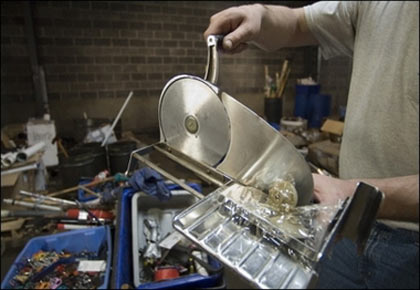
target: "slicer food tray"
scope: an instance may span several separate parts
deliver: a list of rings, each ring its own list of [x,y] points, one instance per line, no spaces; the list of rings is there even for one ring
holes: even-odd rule
[[[246,278],[258,288],[305,288],[315,276],[316,272],[299,259],[298,255],[293,255],[293,251],[282,246],[265,234],[259,235],[256,228],[239,214],[232,215],[230,211],[225,209],[226,201],[223,193],[225,189],[221,188],[174,218],[173,224],[174,228],[180,231],[187,237],[228,266]]]

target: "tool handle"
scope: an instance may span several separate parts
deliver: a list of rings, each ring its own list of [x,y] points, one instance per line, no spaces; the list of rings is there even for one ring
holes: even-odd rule
[[[219,64],[218,49],[222,48],[223,35],[209,35],[207,39],[207,45],[208,53],[206,69],[204,79],[214,84],[217,84],[219,73]]]

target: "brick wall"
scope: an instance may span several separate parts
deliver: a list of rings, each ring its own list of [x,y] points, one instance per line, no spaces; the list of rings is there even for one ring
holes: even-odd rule
[[[203,76],[206,60],[206,46],[202,36],[211,15],[225,8],[246,2],[143,1],[33,1],[34,26],[40,63],[45,69],[51,114],[61,132],[70,134],[76,118],[82,118],[84,112],[95,118],[114,118],[129,91],[134,90],[134,96],[122,119],[123,129],[138,132],[146,130],[155,130],[157,126],[157,105],[161,89],[171,77],[183,73]],[[285,115],[292,112],[295,79],[316,72],[316,49],[312,47],[292,49],[284,49],[275,53],[267,53],[253,47],[238,55],[222,55],[221,63],[220,87],[250,107],[259,114],[263,115],[264,64],[269,65],[270,72],[280,71],[283,60],[287,57],[292,60],[292,70],[286,93]],[[2,126],[7,123],[24,122],[34,115],[34,95],[32,85],[32,76],[25,35],[22,2],[1,1],[2,36],[1,47],[1,82]],[[295,7],[304,5],[309,2],[283,2],[279,3]],[[345,90],[338,89],[340,95],[346,95]]]

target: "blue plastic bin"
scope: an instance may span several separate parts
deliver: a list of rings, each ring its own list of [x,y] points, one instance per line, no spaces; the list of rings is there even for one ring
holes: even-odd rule
[[[310,119],[311,115],[312,109],[311,97],[314,95],[319,94],[320,90],[320,85],[298,85],[298,83],[295,87],[295,99],[294,116],[299,117],[306,119]]]
[[[120,289],[123,284],[133,285],[132,264],[132,248],[131,243],[132,239],[131,237],[132,233],[131,216],[131,198],[136,192],[132,187],[123,189],[123,193],[119,201],[117,216],[117,224],[115,234],[115,240],[116,250],[114,256],[116,257],[115,264],[113,268],[113,281],[112,288],[116,289]]]
[[[310,96],[310,103],[311,111],[309,116],[308,117],[309,120],[308,123],[309,128],[320,128],[322,124],[325,117],[329,116],[330,112],[331,101],[331,97],[330,95],[322,94],[315,94]]]
[[[113,272],[114,278],[113,288],[120,288],[124,284],[133,285],[132,244],[131,204],[132,196],[137,192],[130,188],[125,188],[120,201],[117,218],[118,220],[117,230],[115,234],[119,241],[116,241],[117,249],[115,253],[116,257],[116,261]],[[183,277],[166,281],[145,283],[139,286],[137,289],[170,289],[201,288],[216,287],[219,285],[224,284],[222,272],[206,277],[199,274],[193,274]],[[210,263],[214,268],[221,267],[221,263],[214,259],[210,258]],[[201,187],[197,184],[188,184],[195,189],[201,191]],[[181,189],[177,185],[172,190]]]
[[[110,273],[112,258],[111,237],[110,228],[107,226],[103,226],[87,229],[76,230],[45,236],[37,237],[30,240],[18,256],[3,280],[1,286],[2,289],[13,289],[9,283],[20,270],[19,266],[26,259],[31,258],[33,254],[41,250],[46,251],[60,251],[65,250],[72,253],[79,253],[83,251],[87,251],[99,253],[101,247],[105,242],[107,246],[107,262],[104,280],[104,283],[97,289],[107,289]]]
[[[98,198],[98,197],[89,193],[86,193],[84,189],[79,188],[77,192],[78,194],[78,200],[81,202],[87,202]],[[93,181],[93,178],[81,178],[79,182],[79,185],[83,185],[88,184]],[[99,193],[99,190],[94,188],[92,190],[95,192]]]

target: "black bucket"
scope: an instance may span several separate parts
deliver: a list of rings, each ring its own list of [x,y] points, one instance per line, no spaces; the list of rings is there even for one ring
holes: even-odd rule
[[[83,151],[86,151],[87,154],[89,154],[94,157],[94,167],[96,171],[95,175],[102,171],[106,170],[109,168],[107,163],[106,148],[101,146],[101,143],[95,142],[91,142],[93,143],[85,143],[80,146],[78,150],[80,150],[84,155]]]
[[[88,154],[80,154],[82,155],[69,156],[69,158],[63,160],[63,161],[60,165],[60,172],[62,179],[62,183],[65,188],[74,186],[78,185],[81,177],[93,177],[97,174],[94,166],[95,157]]]
[[[282,117],[282,98],[265,98],[264,111],[264,113],[269,123],[273,123],[280,124],[280,120]]]
[[[113,143],[108,145],[108,149],[109,165],[111,174],[113,175],[117,173],[124,173],[127,169],[130,156],[131,152],[137,148],[136,142],[132,141],[118,141],[120,142]],[[133,165],[130,169],[131,170],[133,169]]]

